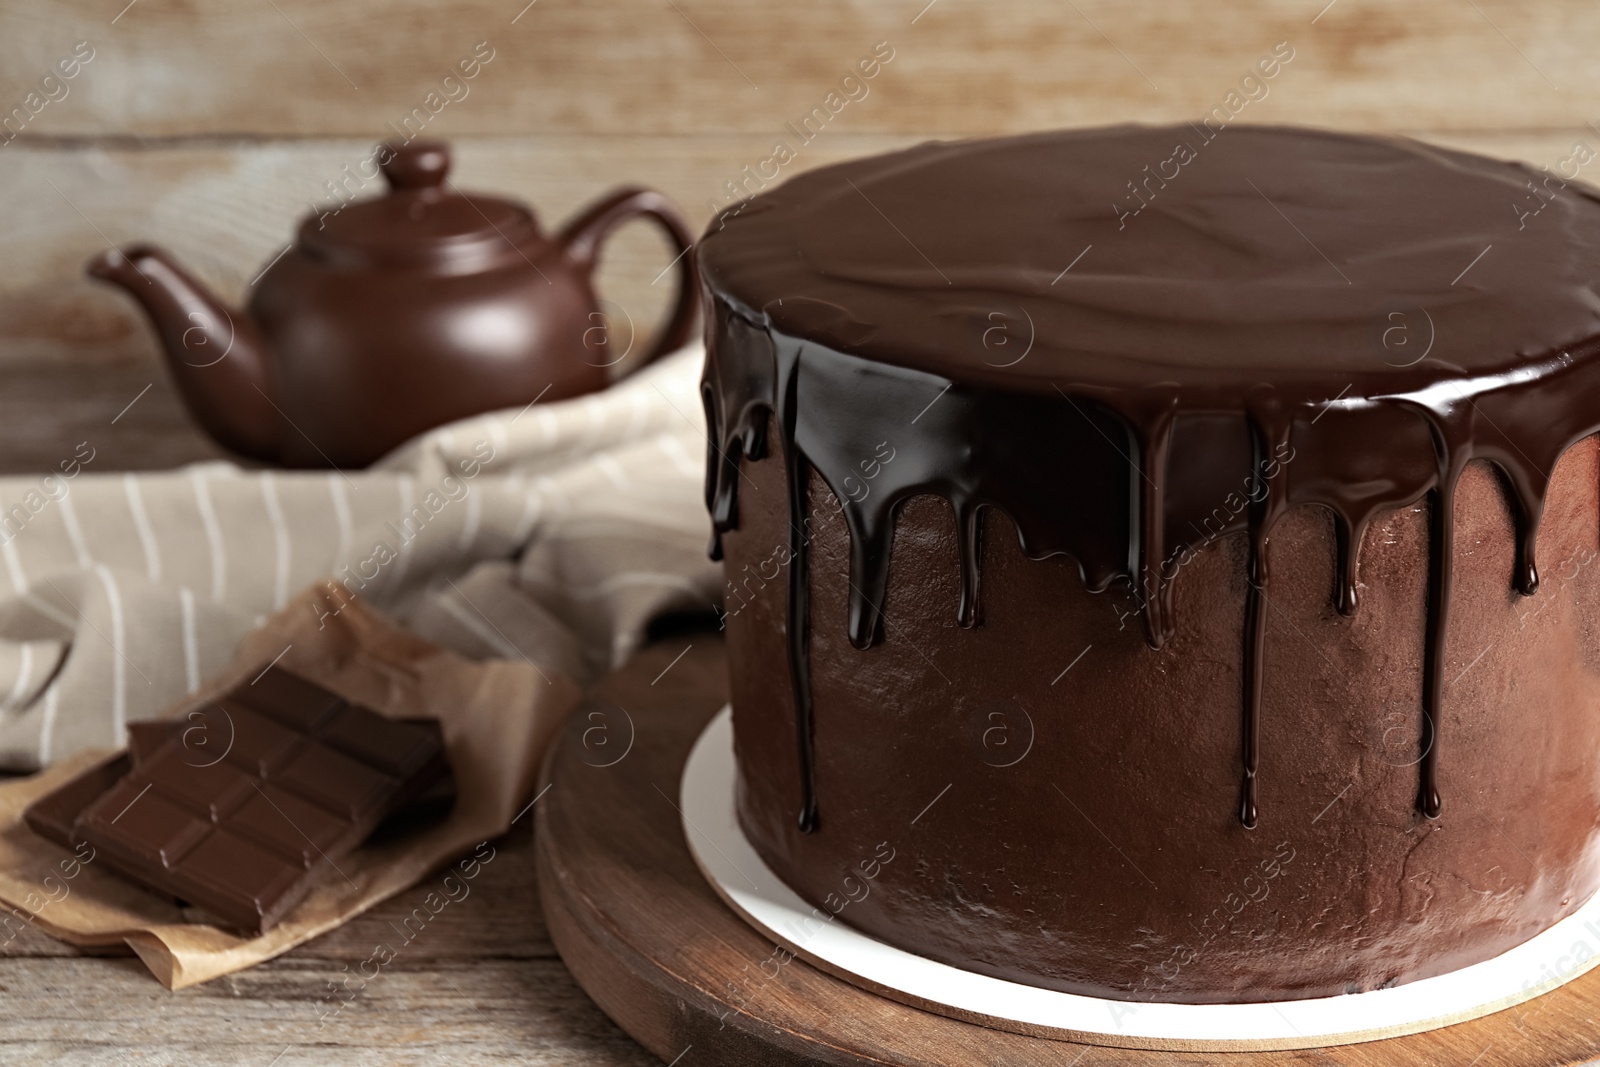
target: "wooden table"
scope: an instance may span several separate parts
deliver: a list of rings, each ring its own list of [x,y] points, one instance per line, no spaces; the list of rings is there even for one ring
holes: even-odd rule
[[[387,927],[418,905],[426,887],[418,886],[346,926],[265,964],[176,993],[165,990],[130,953],[91,955],[26,929],[0,951],[0,1064],[214,1064],[286,1067],[315,1064],[361,1065],[518,1064],[644,1067],[658,1062],[613,1025],[573,982],[547,937],[535,885],[529,823],[526,816],[507,838],[494,843],[498,853],[460,906],[447,909],[345,1009],[322,1025],[330,986],[371,954],[373,943],[394,937]]]
[[[613,1025],[573,982],[547,936],[535,882],[530,818],[525,816],[496,847],[499,852],[458,907],[447,908],[357,999],[323,1025],[330,985],[371,954],[373,944],[420,901],[426,887],[418,887],[332,933],[255,968],[177,993],[165,991],[130,952],[86,953],[27,929],[0,949],[0,1064],[43,1065],[222,1064],[254,1067],[518,1064],[644,1067],[658,1062]],[[94,471],[148,469],[221,456],[184,416],[161,368],[137,361],[91,368],[0,366],[0,473],[46,471],[84,439],[97,449]],[[150,389],[118,419],[117,415],[149,384]]]

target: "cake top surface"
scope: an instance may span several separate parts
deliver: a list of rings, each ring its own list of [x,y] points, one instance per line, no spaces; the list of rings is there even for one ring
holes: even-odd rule
[[[1261,379],[1365,397],[1421,388],[1435,381],[1500,376],[1600,335],[1600,193],[1573,180],[1586,158],[1576,154],[1543,171],[1403,140],[1290,128],[1176,126],[1052,132],[994,140],[934,143],[806,172],[723,212],[699,246],[702,271],[716,292],[783,333],[964,382],[1043,392],[1064,381],[1096,390],[1172,382],[1188,393],[1213,385],[1230,393]]]

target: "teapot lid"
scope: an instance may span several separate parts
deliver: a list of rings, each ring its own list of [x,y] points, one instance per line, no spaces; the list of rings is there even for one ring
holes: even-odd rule
[[[440,141],[418,141],[383,145],[375,156],[390,188],[386,195],[349,203],[334,210],[311,215],[301,222],[299,244],[319,257],[349,265],[426,264],[484,269],[505,258],[528,260],[523,247],[540,239],[536,218],[526,205],[490,195],[461,193],[446,177],[452,160],[448,146]]]

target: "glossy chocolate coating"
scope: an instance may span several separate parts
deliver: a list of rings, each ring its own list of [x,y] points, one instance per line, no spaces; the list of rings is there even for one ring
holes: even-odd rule
[[[1329,514],[1327,607],[1348,619],[1309,636],[1355,642],[1359,680],[1374,693],[1408,665],[1417,691],[1406,720],[1416,817],[1438,818],[1451,793],[1440,762],[1464,768],[1459,788],[1476,789],[1476,753],[1450,749],[1449,723],[1489,711],[1445,698],[1460,651],[1451,637],[1463,473],[1474,459],[1495,467],[1507,490],[1514,555],[1501,572],[1508,598],[1538,589],[1537,539],[1556,460],[1600,426],[1600,206],[1591,190],[1530,169],[1401,141],[1288,129],[1180,127],[1088,131],[923,147],[808,173],[723,214],[700,245],[702,278],[711,309],[705,400],[713,437],[707,499],[721,540],[743,530],[741,508],[787,515],[785,653],[793,686],[789,728],[800,752],[790,804],[803,831],[828,828],[827,768],[843,759],[819,742],[819,718],[872,707],[838,691],[826,707],[819,644],[828,638],[827,671],[845,671],[818,612],[826,583],[812,569],[821,496],[833,496],[848,534],[843,630],[856,649],[870,649],[895,625],[915,644],[937,634],[927,594],[908,590],[889,562],[919,495],[944,498],[948,532],[917,529],[915,542],[952,541],[950,614],[1009,673],[1027,666],[983,637],[1001,613],[1021,613],[1076,647],[1109,643],[1122,618],[1141,617],[1150,653],[1127,664],[1133,719],[1171,712],[1138,679],[1197,649],[1174,635],[1225,630],[1231,651],[1193,684],[1210,694],[1203,715],[1219,714],[1214,674],[1232,691],[1234,789],[1197,791],[1140,780],[1171,804],[1232,810],[1234,834],[1263,823],[1263,767],[1276,766],[1262,720],[1304,713],[1268,702],[1272,658],[1291,655],[1267,629],[1295,543],[1278,526],[1307,503]],[[1362,629],[1393,622],[1370,618],[1369,530],[1421,502],[1426,509],[1416,656],[1397,645],[1381,666]],[[1104,626],[1067,620],[1063,603],[981,597],[997,513],[1006,516],[1027,559],[1063,556],[1085,591],[1119,590],[1126,606],[1101,608]],[[1062,987],[1132,995],[1128,976],[1048,949],[1058,931],[981,953],[985,966]],[[1520,941],[1594,890],[1587,833],[1552,845],[1551,876],[1508,924]],[[786,874],[819,850],[770,825],[774,769],[750,764],[750,726],[745,726],[742,816],[758,846]],[[1265,961],[1242,989],[1217,972],[1164,988],[1169,999],[1255,998],[1343,989],[1336,967],[1290,980]],[[1443,919],[1432,959],[1399,952],[1387,980],[1402,980],[1484,954],[1502,938]],[[1232,541],[1243,541],[1237,619],[1222,583],[1198,599],[1199,620],[1179,620],[1173,595]],[[785,501],[749,498],[753,459],[781,454]],[[884,918],[876,933],[965,959],[972,953],[905,934],[915,924]],[[1381,954],[1350,966],[1357,986],[1386,969]],[[907,692],[939,681],[932,663],[901,677]],[[1012,684],[983,672],[963,680],[968,695]],[[1344,693],[1351,714],[1379,716],[1358,687]],[[762,557],[730,558],[730,582],[745,580]],[[735,640],[736,727],[757,714],[739,701],[741,665]],[[1072,682],[1034,699],[1071,701]],[[801,891],[820,897],[816,879],[800,872]]]

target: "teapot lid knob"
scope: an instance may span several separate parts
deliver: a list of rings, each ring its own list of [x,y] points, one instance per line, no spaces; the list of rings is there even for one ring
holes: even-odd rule
[[[386,144],[388,159],[380,164],[382,171],[392,190],[435,188],[443,183],[451,163],[449,148],[444,142],[420,140],[401,144]]]
[[[446,143],[416,139],[382,144],[375,157],[390,187],[389,194],[342,204],[333,210],[311,214],[300,224],[299,241],[313,254],[331,262],[366,268],[399,264],[441,266],[460,273],[501,265],[508,257],[534,270],[527,249],[537,250],[542,240],[532,211],[518,202],[484,194],[464,195],[448,185],[451,151]]]

